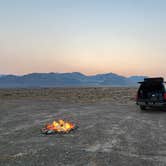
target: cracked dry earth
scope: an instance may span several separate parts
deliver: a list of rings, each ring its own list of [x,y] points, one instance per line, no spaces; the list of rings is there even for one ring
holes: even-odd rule
[[[85,88],[76,89],[60,89],[16,90],[1,90],[0,95],[0,166],[75,166],[159,166],[166,166],[166,110],[155,110],[141,111],[132,98],[137,89],[131,88]],[[40,133],[40,129],[46,123],[59,118],[72,121],[80,127],[76,130],[66,135],[51,135],[47,136]],[[64,95],[66,91],[67,96]]]

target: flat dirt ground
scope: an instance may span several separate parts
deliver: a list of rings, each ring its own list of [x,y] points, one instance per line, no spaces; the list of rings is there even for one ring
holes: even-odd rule
[[[0,89],[0,166],[166,166],[166,110],[154,110],[140,111],[134,100],[137,89],[135,88],[52,88],[44,89]],[[55,119],[64,119],[75,123],[79,128],[71,133],[63,135],[42,135],[40,130],[47,122],[51,122]]]

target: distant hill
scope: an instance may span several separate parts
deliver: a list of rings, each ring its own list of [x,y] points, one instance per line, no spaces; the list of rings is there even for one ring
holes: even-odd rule
[[[146,76],[133,76],[129,77],[129,78],[112,73],[102,74],[100,74],[89,76],[83,74],[78,72],[75,72],[71,73],[34,73],[21,76],[11,75],[6,75],[0,76],[0,88],[10,88],[19,87],[23,88],[34,87],[56,87],[75,86],[136,86],[138,82],[143,80]]]
[[[146,76],[130,76],[132,77],[128,77],[128,80],[134,83],[134,84],[140,82],[144,80],[144,78],[149,78]]]

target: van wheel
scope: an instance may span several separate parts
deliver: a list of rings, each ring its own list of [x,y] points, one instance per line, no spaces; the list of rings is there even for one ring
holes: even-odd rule
[[[146,110],[146,106],[140,106],[141,111],[142,110]]]

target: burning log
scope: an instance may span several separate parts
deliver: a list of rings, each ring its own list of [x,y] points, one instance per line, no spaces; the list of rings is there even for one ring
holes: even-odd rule
[[[66,122],[63,120],[59,120],[57,121],[52,121],[54,122],[50,124],[50,123],[45,125],[45,127],[41,129],[41,131],[43,134],[47,134],[47,135],[51,134],[55,134],[59,133],[63,134],[68,133],[75,129],[76,129],[76,128],[75,124],[74,124],[70,122]]]

